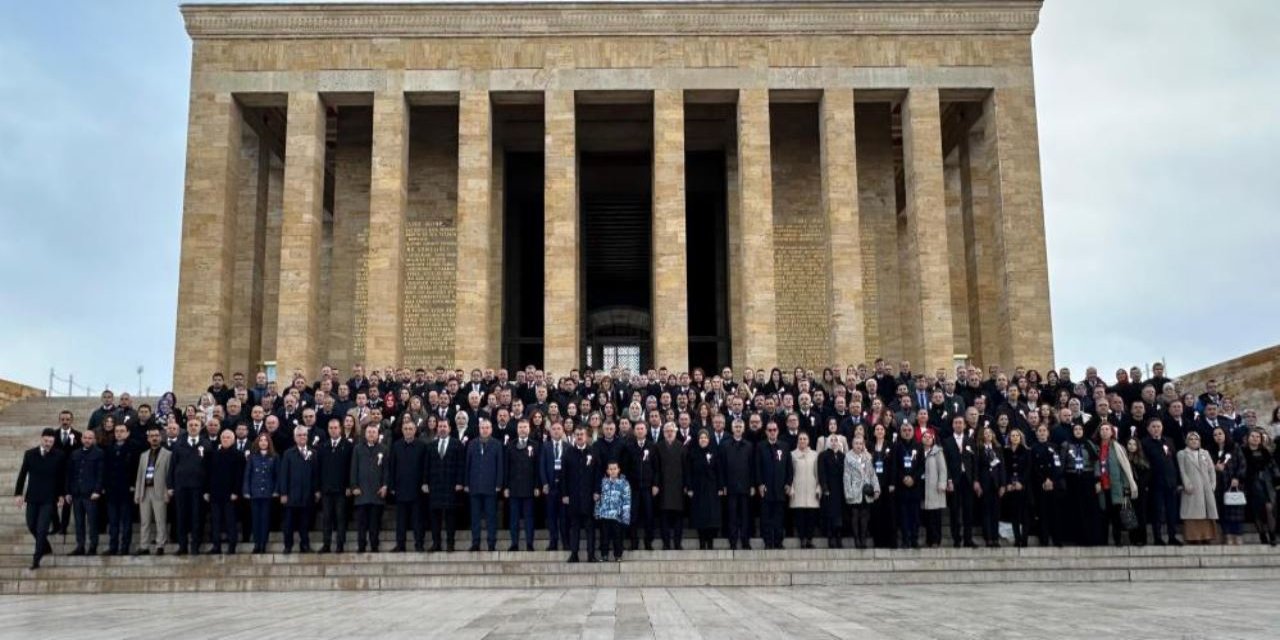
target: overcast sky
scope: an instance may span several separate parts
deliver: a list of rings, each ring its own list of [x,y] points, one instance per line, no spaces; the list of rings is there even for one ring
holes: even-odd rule
[[[1034,42],[1055,343],[1059,366],[1098,365],[1108,378],[1115,367],[1167,359],[1172,373],[1181,373],[1274,344],[1278,341],[1280,214],[1280,3],[1275,0],[1048,0]],[[169,387],[173,353],[190,47],[175,2],[61,0],[56,3],[0,3],[0,353],[0,376],[45,388],[51,367],[93,388],[138,389],[137,366],[145,367],[142,385],[154,394]]]

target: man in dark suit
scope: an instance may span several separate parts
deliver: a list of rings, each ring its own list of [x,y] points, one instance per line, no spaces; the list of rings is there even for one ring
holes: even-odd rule
[[[732,424],[732,438],[720,446],[725,471],[728,535],[730,549],[737,549],[740,544],[743,549],[751,549],[750,540],[750,497],[755,494],[756,483],[753,445],[744,438],[745,426],[740,419]]]
[[[1153,535],[1153,543],[1158,546],[1166,545],[1161,533],[1161,526],[1165,528],[1171,546],[1182,546],[1176,536],[1180,506],[1181,477],[1177,463],[1176,451],[1171,441],[1163,436],[1163,423],[1159,420],[1153,420],[1147,423],[1148,437],[1142,440],[1141,445],[1151,469],[1148,487],[1143,487],[1147,492],[1148,511]]]
[[[109,545],[106,555],[128,554],[131,549],[132,535],[133,485],[137,467],[138,451],[133,444],[133,435],[130,429],[124,425],[118,423],[114,428],[113,442],[107,445],[104,451],[103,496],[107,511]],[[154,421],[149,428],[154,428]]]
[[[533,510],[535,499],[540,495],[539,484],[539,465],[540,447],[529,438],[530,424],[528,420],[523,418],[516,422],[514,437],[507,443],[506,460],[506,486],[503,492],[509,504],[509,528],[511,541],[509,551],[518,551],[519,525],[522,519],[525,526],[526,550],[534,551],[533,540],[534,531]]]
[[[593,495],[596,491],[596,467],[598,462],[587,445],[586,431],[584,426],[578,424],[573,431],[574,443],[563,455],[562,464],[562,503],[565,507],[568,532],[568,543],[570,554],[567,562],[574,563],[579,562],[579,552],[582,533],[586,533],[589,562],[597,562],[593,529],[594,499]]]
[[[549,542],[547,551],[558,551],[561,541],[568,548],[568,531],[565,516],[565,507],[562,501],[563,494],[563,456],[571,445],[564,435],[563,424],[558,422],[550,425],[550,438],[542,444],[543,450],[540,460],[540,469],[539,478],[546,501],[546,513]]]
[[[492,426],[487,418],[481,418],[479,425],[479,437],[468,442],[464,476],[464,490],[468,493],[470,501],[472,539],[470,551],[480,551],[481,521],[485,521],[487,532],[487,546],[489,551],[496,551],[497,529],[497,497],[505,483],[504,473],[505,469],[504,451],[500,443],[492,437]]]
[[[757,490],[761,497],[761,533],[766,549],[782,549],[783,529],[783,516],[788,500],[786,490],[792,483],[794,471],[790,450],[786,444],[778,438],[778,423],[770,421],[765,428],[766,438],[755,446],[756,473],[754,481],[758,483]]]
[[[431,553],[446,549],[450,552],[454,551],[456,530],[456,517],[458,494],[463,488],[465,463],[463,446],[459,440],[451,435],[451,427],[447,420],[437,420],[436,438],[429,443],[425,462],[432,535]],[[442,547],[442,527],[446,545]]]
[[[307,426],[294,426],[294,446],[282,455],[277,478],[277,492],[284,507],[283,531],[284,537],[284,551],[286,555],[292,553],[295,531],[298,535],[300,550],[304,553],[311,553],[309,528],[315,504],[320,499],[320,483],[318,457],[308,442],[309,432]]]
[[[201,506],[208,489],[208,474],[212,457],[212,446],[201,433],[201,422],[197,417],[187,421],[187,434],[177,440],[172,452],[167,485],[174,493],[176,498],[178,550],[176,555],[199,555],[200,539]]]
[[[55,508],[64,505],[65,454],[55,447],[57,429],[43,429],[39,446],[28,450],[24,454],[15,489],[16,502],[19,507],[25,507],[27,528],[35,540],[35,545],[31,570],[38,569],[42,557],[52,552],[52,548],[47,539]]]
[[[966,419],[962,416],[954,416],[951,423],[952,429],[951,433],[940,436],[948,474],[948,502],[950,526],[954,546],[977,547],[972,538],[972,524],[976,474],[975,465],[975,445],[972,434],[966,428]]]
[[[394,497],[396,508],[396,542],[392,552],[405,553],[408,527],[412,526],[416,552],[425,551],[425,523],[424,519],[425,495],[428,489],[424,465],[427,445],[417,437],[417,424],[410,420],[402,424],[402,438],[392,445],[390,459],[390,476],[389,489]]]
[[[209,476],[208,505],[210,516],[210,535],[212,543],[211,554],[221,554],[224,538],[227,545],[229,554],[234,555],[239,537],[236,511],[237,503],[241,501],[245,474],[246,456],[235,448],[235,433],[230,430],[223,430],[219,435],[219,441],[210,454],[211,459]]]
[[[99,537],[97,514],[97,509],[103,490],[103,452],[96,444],[96,431],[87,431],[81,438],[81,446],[72,451],[67,465],[66,494],[64,501],[72,503],[75,520],[76,547],[70,555],[77,556],[85,555],[86,529],[88,529],[88,555],[96,555]]]
[[[644,550],[652,550],[655,515],[654,489],[657,476],[657,454],[655,442],[648,437],[648,428],[646,423],[638,422],[634,425],[632,436],[626,441],[622,458],[624,474],[629,482],[632,494],[632,503],[630,534],[630,550],[637,550],[641,531],[644,530]]]
[[[343,553],[347,531],[347,498],[351,493],[348,486],[350,474],[353,444],[341,435],[341,421],[337,418],[330,418],[327,424],[327,438],[317,447],[319,456],[323,541],[320,553],[330,553],[333,534],[337,530],[337,553]]]
[[[57,431],[54,446],[68,459],[73,451],[80,447],[81,432],[73,428],[73,413],[68,410],[62,410],[59,414],[59,427]],[[71,524],[72,503],[63,499],[60,509],[55,511],[50,534],[65,536]],[[89,429],[96,431],[95,427],[103,424],[106,419],[112,417],[115,407],[110,401],[115,397],[110,391],[105,391],[103,395],[105,408],[109,403],[112,411],[104,413],[96,424],[91,418]],[[95,411],[95,416],[102,410]]]

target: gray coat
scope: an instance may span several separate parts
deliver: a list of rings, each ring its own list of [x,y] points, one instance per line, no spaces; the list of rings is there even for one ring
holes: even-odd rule
[[[355,496],[355,506],[385,504],[385,498],[378,496],[378,490],[388,485],[390,458],[387,448],[384,444],[369,445],[365,442],[359,442],[355,446],[352,456],[352,463],[350,477],[350,487],[353,491],[359,489],[360,495]]]
[[[152,496],[152,500],[163,500],[168,489],[167,478],[171,454],[169,450],[161,447],[157,455],[153,478],[153,487],[155,491]],[[140,453],[134,487],[134,501],[140,503],[143,497],[145,486],[145,478],[150,448]]]
[[[1216,470],[1210,454],[1203,449],[1194,450],[1184,449],[1177,454],[1181,483],[1184,489],[1180,496],[1181,501],[1180,508],[1181,518],[1185,520],[1218,520],[1215,497],[1216,481]]]
[[[945,490],[948,479],[947,465],[941,447],[936,445],[925,452],[924,492],[922,509],[927,510],[943,509],[947,507],[947,495]]]
[[[877,477],[875,473],[871,454],[865,451],[860,455],[850,451],[845,454],[843,480],[845,492],[845,501],[849,504],[860,504],[874,501],[863,495],[863,486],[869,483],[877,493],[881,491]]]

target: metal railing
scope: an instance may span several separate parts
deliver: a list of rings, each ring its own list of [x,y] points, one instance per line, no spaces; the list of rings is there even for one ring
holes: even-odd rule
[[[54,368],[50,368],[47,395],[50,397],[58,396],[71,397],[92,397],[94,394],[94,389],[90,387],[79,384],[75,382],[75,375],[71,373],[65,378],[58,376]],[[65,388],[65,393],[60,392]],[[77,389],[81,392],[77,395]],[[65,382],[65,387],[61,386]]]

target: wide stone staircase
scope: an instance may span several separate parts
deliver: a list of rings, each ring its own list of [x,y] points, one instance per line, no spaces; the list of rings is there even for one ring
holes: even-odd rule
[[[466,552],[470,533],[460,530],[457,553],[282,554],[279,532],[273,533],[269,553],[255,556],[242,552],[234,556],[71,557],[66,555],[74,546],[74,535],[51,537],[55,551],[36,572],[28,571],[32,542],[25,528],[23,510],[7,499],[0,503],[0,594],[230,591],[399,590],[434,588],[761,586],[918,584],[976,584],[996,582],[1125,582],[1187,580],[1280,580],[1280,551],[1254,543],[1238,547],[1128,547],[895,550],[813,549],[762,550],[758,539],[752,551],[729,551],[721,539],[716,550],[696,551],[696,539],[686,539],[686,551],[629,551],[621,562],[567,564],[564,552]],[[97,404],[95,399],[32,398],[0,411],[0,479],[14,483],[23,451],[35,445],[41,429],[55,424],[59,409],[73,410],[79,429]],[[389,508],[382,535],[384,549],[390,548],[394,518]],[[538,531],[537,549],[546,548],[545,531]],[[499,550],[509,545],[505,531],[499,531]],[[354,547],[354,526],[348,536],[348,548]],[[106,549],[105,533],[99,549]]]

